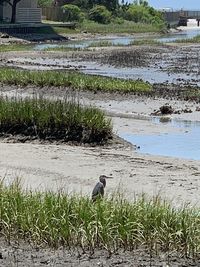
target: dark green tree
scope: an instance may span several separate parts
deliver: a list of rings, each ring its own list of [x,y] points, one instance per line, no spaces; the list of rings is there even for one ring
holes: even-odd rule
[[[94,1],[94,5],[101,5],[105,6],[108,10],[113,11],[117,10],[119,6],[119,1],[117,0],[94,0],[93,3]]]
[[[109,12],[106,7],[102,5],[96,5],[90,10],[89,14],[89,18],[94,21],[99,23],[106,24],[110,23],[111,19],[112,12],[111,14],[110,10]]]
[[[74,0],[73,3],[73,5],[76,5],[82,9],[87,9],[89,6],[89,0]]]
[[[48,7],[52,6],[53,2],[52,0],[38,0],[38,6],[41,7]]]
[[[12,10],[11,21],[9,22],[14,23],[16,22],[16,16],[17,4],[22,0],[12,0],[14,1],[10,0],[0,0],[0,5],[3,5],[4,3],[8,3],[11,7]]]

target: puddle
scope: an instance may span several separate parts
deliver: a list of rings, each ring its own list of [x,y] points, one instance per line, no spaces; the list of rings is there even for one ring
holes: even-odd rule
[[[165,156],[181,158],[196,160],[200,160],[200,137],[199,139],[200,131],[200,121],[187,121],[177,120],[173,119],[175,120],[163,122],[166,124],[177,128],[181,128],[183,130],[177,133],[158,134],[145,135],[141,134],[139,135],[131,134],[120,134],[121,137],[135,145],[139,146],[138,152],[147,154]],[[156,124],[158,128],[160,123],[158,118],[152,118],[152,122]]]

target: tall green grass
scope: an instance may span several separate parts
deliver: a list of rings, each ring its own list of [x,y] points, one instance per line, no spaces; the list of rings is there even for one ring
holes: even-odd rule
[[[0,52],[18,51],[28,51],[33,49],[33,45],[25,44],[1,44],[0,47]]]
[[[45,244],[54,247],[62,245],[69,247],[69,248],[77,246],[82,247],[83,251],[88,250],[92,251],[96,248],[106,248],[109,252],[116,251],[121,248],[128,250],[133,250],[139,247],[146,247],[150,253],[163,251],[166,252],[179,252],[185,255],[194,257],[199,255],[200,249],[200,214],[198,209],[184,207],[176,209],[166,202],[157,197],[149,200],[143,196],[135,200],[131,203],[121,198],[116,198],[100,200],[94,203],[87,197],[70,196],[60,192],[60,193],[47,192],[43,193],[35,192],[25,192],[20,188],[19,182],[7,187],[1,183],[0,190],[0,233],[9,241],[13,239],[23,239],[40,244]]]
[[[78,29],[80,29],[82,31],[86,31],[92,33],[136,33],[155,32],[160,32],[163,28],[163,26],[153,24],[137,23],[130,21],[124,21],[123,23],[117,24],[119,23],[101,24],[92,21],[88,21],[86,20],[79,25],[78,24]]]
[[[113,41],[104,40],[101,40],[99,41],[95,41],[91,43],[90,43],[88,47],[104,47],[117,46],[111,42]]]
[[[42,51],[48,51],[46,52],[51,51],[55,51],[66,52],[73,51],[77,51],[88,50],[84,48],[82,48],[70,47],[62,45],[61,46],[53,47],[48,47],[43,49]]]
[[[140,93],[149,92],[152,90],[152,86],[148,83],[138,80],[134,81],[132,80],[128,80],[113,78],[89,75],[78,73],[72,72],[50,71],[37,71],[19,70],[4,68],[0,68],[0,83],[5,84],[20,85],[25,86],[29,85],[42,86],[54,86],[58,87],[63,86],[81,90],[101,91],[112,92],[123,92],[121,93],[129,92],[133,92]]]
[[[156,45],[160,46],[165,45],[160,42],[156,40],[152,39],[137,39],[139,40],[134,40],[129,44],[132,45]]]
[[[178,43],[200,43],[200,35],[198,35],[192,38],[182,39],[178,39],[173,42]]]
[[[162,25],[149,24],[141,23],[137,23],[130,21],[125,21],[121,23],[112,22],[112,23],[107,24],[103,24],[97,23],[93,21],[88,20],[84,20],[84,21],[78,24],[77,25],[75,30],[73,29],[69,29],[65,27],[60,27],[56,26],[54,22],[50,22],[54,24],[52,28],[41,29],[40,32],[43,33],[51,33],[53,32],[59,34],[65,34],[86,32],[91,33],[102,33],[106,34],[113,33],[136,33],[155,32],[159,32],[163,30],[164,26]],[[50,23],[47,21],[45,21],[45,23]]]
[[[27,136],[31,139],[49,140],[58,141],[60,140],[64,142],[73,141],[84,143],[101,143],[106,142],[108,138],[111,138],[112,130],[111,121],[105,117],[104,113],[96,108],[88,107],[84,107],[79,104],[78,103],[58,100],[52,101],[42,98],[32,98],[34,99],[26,98],[27,99],[15,98],[11,99],[5,98],[0,98],[0,135],[4,136],[9,134]]]

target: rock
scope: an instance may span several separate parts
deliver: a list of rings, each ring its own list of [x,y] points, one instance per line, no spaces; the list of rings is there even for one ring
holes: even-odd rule
[[[192,110],[187,108],[186,108],[182,110],[184,111],[182,112],[187,113],[192,113]]]
[[[167,105],[164,105],[159,108],[159,109],[162,115],[171,114],[175,111],[173,109],[171,106]]]
[[[9,35],[6,33],[0,33],[0,38],[9,38]]]

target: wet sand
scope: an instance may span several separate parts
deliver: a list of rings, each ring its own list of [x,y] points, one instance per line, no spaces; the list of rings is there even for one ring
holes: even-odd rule
[[[21,180],[22,186],[27,189],[40,190],[64,191],[69,194],[74,194],[91,196],[92,189],[100,174],[105,174],[113,177],[107,180],[106,198],[119,191],[126,198],[131,201],[143,193],[151,196],[159,195],[171,202],[174,206],[178,207],[186,203],[199,206],[200,202],[199,196],[200,174],[199,161],[186,160],[168,157],[146,155],[142,154],[129,144],[120,139],[112,145],[105,147],[90,147],[63,145],[30,143],[7,143],[4,139],[0,144],[0,174],[6,183],[10,183],[17,178]],[[110,256],[106,250],[95,250],[94,254],[84,253],[79,248],[67,249],[62,247],[55,250],[18,241],[9,243],[0,238],[0,266],[18,266],[22,267],[35,266],[65,266],[74,267],[79,266],[83,267],[104,266],[108,267],[119,266],[129,267],[170,266],[176,267],[193,266],[199,266],[200,262],[174,253],[162,253],[158,255],[150,255],[148,250],[142,248],[129,252],[119,251]],[[93,94],[85,92],[79,95],[82,103],[96,105],[106,111],[108,116],[112,116],[115,134],[120,130],[153,133],[170,132],[177,129],[164,125],[158,127],[149,120],[135,119],[136,116],[143,116],[147,118],[154,109],[167,102],[166,99],[156,99],[132,96],[124,96],[116,95],[112,97],[106,94]],[[17,92],[29,94],[34,88],[19,88],[2,86],[2,92],[10,92],[10,95]],[[194,104],[186,102],[173,100],[170,104],[177,108],[188,106],[194,109]],[[55,92],[53,88],[45,93],[52,97]],[[196,111],[188,115],[193,119],[197,116]],[[172,115],[183,118],[189,114]],[[59,96],[65,93],[61,90]]]
[[[108,180],[108,185],[106,189],[107,198],[119,189],[124,193],[124,197],[130,200],[134,200],[134,197],[144,193],[151,195],[159,194],[164,198],[171,200],[179,206],[186,202],[199,205],[199,195],[200,177],[199,161],[179,159],[168,157],[146,155],[142,154],[131,145],[120,141],[109,146],[105,147],[89,147],[65,145],[29,143],[6,143],[6,140],[0,144],[0,171],[1,177],[5,177],[5,180],[11,181],[17,177],[21,179],[23,187],[38,190],[64,190],[65,192],[81,194],[90,196],[92,189],[100,174],[104,174],[114,177]],[[122,132],[131,132],[151,134],[156,133],[167,133],[181,130],[165,124],[157,125],[147,119],[156,107],[157,108],[168,101],[165,99],[155,99],[144,97],[114,95],[111,99],[111,95],[105,94],[79,93],[80,101],[84,104],[96,105],[104,110],[113,121],[113,126],[115,134]],[[194,103],[173,100],[170,104],[178,108],[187,106],[194,110]],[[193,113],[187,114],[175,114],[171,117],[196,119],[200,113],[195,111]],[[10,88],[13,95],[18,90],[14,87],[2,87],[2,92],[8,92]],[[30,93],[34,88],[21,89],[21,92]],[[54,92],[53,89],[45,94],[53,96]],[[60,97],[65,93],[60,90]],[[144,119],[140,119],[142,114]]]

